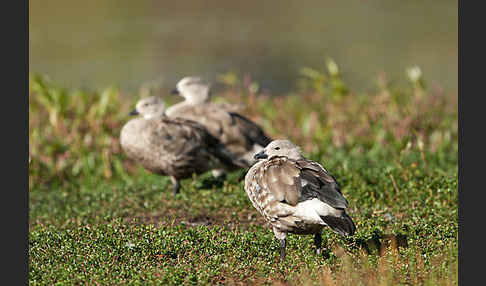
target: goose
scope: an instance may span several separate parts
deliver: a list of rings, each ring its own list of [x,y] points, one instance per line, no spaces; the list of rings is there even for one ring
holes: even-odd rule
[[[142,115],[128,121],[122,128],[120,135],[120,144],[127,157],[139,163],[150,172],[164,176],[169,176],[172,182],[174,195],[180,192],[180,180],[191,177],[193,173],[200,174],[216,168],[227,170],[234,170],[247,167],[244,163],[238,161],[235,157],[218,139],[213,136],[201,125],[193,121],[181,118],[168,118],[165,114],[165,104],[160,98],[152,96],[138,101],[135,108],[129,115]]]
[[[203,81],[198,77],[185,77],[178,82],[172,93],[177,94],[186,100],[171,106],[167,109],[165,114],[171,118],[184,118],[193,120],[205,126],[210,133],[217,138],[234,154],[243,162],[247,162],[247,167],[249,167],[257,161],[253,158],[253,154],[263,149],[267,144],[271,142],[271,138],[267,136],[261,127],[236,111],[238,108],[232,105],[228,105],[210,102],[210,84]],[[215,178],[224,173],[224,170],[217,169],[212,171]]]
[[[176,105],[169,107],[168,111],[169,113],[174,112],[178,108],[183,108],[183,106],[192,105],[192,106],[196,105],[210,102],[212,105],[217,106],[221,109],[226,111],[235,112],[243,110],[246,106],[243,104],[237,104],[225,102],[211,102],[211,101],[212,95],[211,90],[212,84],[204,80],[200,77],[196,76],[187,76],[178,81],[176,88],[169,92],[173,95],[179,95],[185,99],[184,104]]]
[[[356,228],[354,222],[346,212],[348,203],[342,194],[338,183],[335,179],[321,164],[305,158],[302,154],[300,148],[288,140],[274,140],[261,151],[255,154],[254,158],[258,160],[249,170],[246,175],[244,188],[252,204],[270,225],[280,246],[280,258],[285,260],[286,252],[286,238],[289,233],[306,235],[304,234],[313,234],[317,255],[321,254],[322,234],[322,229],[327,226],[332,230],[340,235],[345,236],[354,235]]]

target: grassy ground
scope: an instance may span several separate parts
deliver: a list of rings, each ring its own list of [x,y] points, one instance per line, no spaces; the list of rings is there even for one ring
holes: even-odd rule
[[[312,236],[289,235],[286,262],[278,261],[278,243],[246,196],[241,178],[245,170],[231,173],[223,184],[204,174],[184,181],[180,195],[172,195],[168,178],[150,174],[124,156],[118,142],[119,130],[130,117],[126,115],[139,95],[122,96],[116,87],[94,92],[62,89],[43,77],[31,75],[29,117],[29,269],[29,285],[214,284],[342,285],[457,285],[458,214],[457,201],[457,96],[444,94],[437,88],[427,88],[421,77],[411,77],[409,86],[392,86],[383,78],[379,78],[376,90],[368,93],[349,92],[331,62],[326,73],[303,68],[298,92],[275,98],[259,93],[257,84],[230,74],[220,78],[229,88],[215,99],[248,104],[243,113],[259,123],[274,138],[288,137],[301,146],[308,157],[322,163],[339,181],[350,206],[349,213],[356,223],[358,232],[352,237],[342,238],[328,230],[323,231],[328,250],[321,257],[315,257]],[[140,93],[157,93],[153,87],[144,87]]]

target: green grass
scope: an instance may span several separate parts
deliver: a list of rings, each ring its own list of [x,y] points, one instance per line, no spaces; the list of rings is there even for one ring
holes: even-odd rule
[[[343,238],[328,230],[324,230],[324,240],[329,249],[321,257],[315,257],[312,236],[289,235],[286,261],[279,262],[277,241],[247,197],[240,179],[244,171],[233,172],[222,185],[215,184],[208,173],[183,181],[182,193],[173,196],[169,179],[151,174],[126,158],[118,145],[119,130],[128,119],[127,114],[134,102],[122,97],[115,88],[92,92],[62,89],[43,77],[32,76],[30,84],[29,127],[30,158],[29,169],[29,285],[172,285],[189,284],[366,285],[457,285],[458,244],[457,143],[457,100],[455,95],[447,95],[426,88],[423,81],[412,81],[410,86],[398,87],[382,82],[373,93],[355,93],[346,89],[338,75],[312,72],[315,78],[301,77],[302,90],[279,98],[258,94],[255,82],[246,85],[234,83],[217,99],[249,104],[244,113],[259,123],[275,138],[288,137],[301,146],[308,157],[322,163],[338,180],[349,203],[349,213],[358,226],[355,236]]]

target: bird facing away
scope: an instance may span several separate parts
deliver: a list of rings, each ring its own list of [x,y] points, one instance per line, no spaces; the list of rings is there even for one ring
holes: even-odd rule
[[[334,231],[342,236],[353,235],[356,229],[355,224],[345,211],[348,205],[347,201],[343,196],[336,180],[318,163],[304,158],[299,147],[287,140],[274,140],[254,157],[260,160],[252,166],[245,177],[245,190],[254,207],[260,212],[272,228],[275,236],[280,242],[280,258],[285,259],[286,238],[288,233],[301,234],[313,234],[317,254],[321,254],[322,230],[327,225]]]
[[[241,160],[246,161],[248,167],[256,162],[253,155],[263,149],[271,140],[265,133],[260,126],[235,111],[229,107],[221,104],[210,102],[210,96],[209,91],[210,85],[205,83],[196,77],[185,77],[177,83],[177,86],[173,93],[176,93],[183,97],[185,100],[170,107],[165,111],[167,116],[173,118],[184,118],[193,120],[205,126],[210,133],[217,138],[234,154]],[[213,175],[222,174],[221,170],[214,170]]]
[[[196,122],[180,118],[167,118],[164,114],[165,106],[162,100],[156,97],[151,97],[140,100],[136,105],[136,109],[129,114],[134,115],[143,115],[131,120],[123,126],[120,136],[120,145],[129,158],[139,163],[150,172],[157,174],[170,176],[173,186],[174,193],[178,193],[180,188],[180,180],[191,177],[193,173],[200,174],[216,168],[221,168],[227,170],[235,170],[246,166],[235,159],[234,155],[224,147],[218,139],[213,136],[201,125]]]

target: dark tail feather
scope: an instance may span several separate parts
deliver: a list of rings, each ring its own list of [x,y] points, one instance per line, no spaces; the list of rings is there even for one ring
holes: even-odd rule
[[[210,149],[212,154],[228,169],[236,170],[240,168],[248,168],[251,164],[245,160],[239,159],[230,151],[226,148],[224,144],[218,139],[210,134],[204,129],[206,131],[204,140],[207,144]]]
[[[245,129],[243,133],[246,138],[252,145],[256,143],[265,148],[272,140],[271,138],[267,136],[261,127],[247,118],[235,112],[229,112],[233,120],[239,120],[241,127]]]
[[[235,155],[222,145],[217,146],[219,147],[214,148],[214,152],[213,153],[220,161],[223,164],[229,169],[233,169],[234,170],[242,168],[247,168],[251,165],[245,160],[241,159],[237,159]]]
[[[356,231],[356,227],[352,219],[345,213],[340,217],[330,216],[321,216],[321,217],[326,224],[333,230],[339,234],[343,236],[353,235]]]

